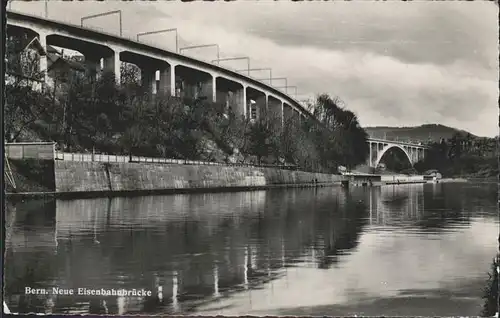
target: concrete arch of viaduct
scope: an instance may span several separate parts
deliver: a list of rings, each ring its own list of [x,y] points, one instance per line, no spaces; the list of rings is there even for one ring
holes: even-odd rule
[[[48,44],[63,47],[81,52],[85,57],[85,65],[91,69],[100,69],[100,60],[103,59],[104,69],[115,72],[119,81],[120,61],[136,64],[141,70],[141,75],[144,85],[149,85],[155,76],[157,71],[160,71],[160,89],[168,91],[171,95],[176,95],[177,84],[179,80],[187,82],[185,78],[190,78],[189,72],[200,75],[201,89],[214,101],[220,101],[223,97],[217,97],[217,83],[236,83],[237,87],[234,91],[221,87],[220,92],[231,91],[234,95],[239,96],[240,102],[237,103],[238,113],[248,116],[252,111],[248,104],[249,98],[257,103],[258,114],[265,114],[271,104],[274,110],[281,108],[280,115],[281,119],[291,114],[312,117],[299,103],[286,94],[276,89],[242,74],[199,60],[141,43],[88,29],[81,28],[77,26],[17,13],[8,12],[7,19],[7,25],[25,29],[37,34],[41,43],[44,47]],[[46,66],[47,61],[40,63],[40,67]],[[242,93],[237,93],[243,87]],[[282,105],[277,107],[276,102]]]
[[[405,148],[399,145],[395,144],[388,144],[390,145],[386,145],[378,154],[376,160],[374,164],[374,167],[377,167],[379,164],[383,156],[391,149],[396,148],[401,150],[406,156],[406,157],[412,166],[413,166],[414,162],[413,162],[412,158]]]

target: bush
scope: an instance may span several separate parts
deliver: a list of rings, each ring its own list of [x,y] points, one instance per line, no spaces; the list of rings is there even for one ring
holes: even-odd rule
[[[491,265],[491,272],[488,273],[489,277],[488,282],[487,280],[487,285],[483,291],[484,293],[483,298],[485,302],[482,309],[481,316],[486,317],[491,317],[495,315],[500,307],[500,301],[498,292],[499,288],[498,274],[497,269],[499,265],[498,258],[495,258]]]
[[[9,160],[10,167],[15,181],[16,189],[8,182],[7,178],[5,178],[5,190],[8,192],[51,192],[55,191],[55,180],[54,161],[50,160],[24,159],[22,160]]]

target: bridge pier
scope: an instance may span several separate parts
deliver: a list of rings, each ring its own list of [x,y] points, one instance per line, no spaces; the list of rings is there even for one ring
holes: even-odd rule
[[[294,119],[297,124],[300,125],[301,121],[301,119],[302,119],[299,111],[294,111]]]
[[[38,38],[38,39],[41,45],[45,52],[44,54],[40,55],[39,64],[39,72],[43,73],[43,78],[46,84],[48,81],[48,77],[49,79],[48,72],[48,61],[47,50],[48,52],[47,43],[47,35],[43,33],[39,33]]]
[[[155,94],[162,93],[167,95],[174,96],[175,94],[174,87],[172,84],[175,78],[175,73],[171,71],[174,69],[167,63],[162,61],[147,61],[149,62],[138,63],[138,67],[140,68],[141,72],[141,84],[148,94]],[[159,83],[157,83],[156,75],[158,71],[159,75]]]
[[[105,61],[105,68],[108,61],[107,67],[117,69],[121,64],[116,65],[117,61],[129,63],[136,65],[141,70],[141,86],[145,89],[148,94],[162,93],[171,96],[175,96],[175,67],[168,61],[158,59],[141,55],[130,51],[124,51],[119,54],[120,59],[109,57]],[[156,73],[159,72],[159,83],[157,84]]]
[[[267,110],[267,99],[266,94],[255,89],[251,87],[246,87],[246,112],[248,117],[252,120],[257,120],[262,118],[266,116]]]
[[[281,101],[281,126],[284,131],[285,123],[285,106],[284,102]]]
[[[121,75],[120,64],[121,66],[120,57],[120,52],[116,50],[113,50],[111,54],[103,57],[103,67],[104,71],[110,72],[114,73],[115,77],[116,84],[120,84],[121,80]]]
[[[196,99],[204,96],[208,101],[215,101],[216,97],[216,78],[212,74],[197,70],[181,65],[175,65],[176,83],[176,90],[179,90],[180,97],[184,97]]]
[[[236,90],[235,94],[235,102],[236,108],[233,110],[236,115],[245,117],[247,116],[245,108],[246,94],[246,87],[244,86],[240,89]]]
[[[120,85],[120,62],[119,53],[113,50],[105,53],[97,51],[92,51],[83,51],[82,53],[84,57],[84,62],[87,74],[94,79],[97,79],[97,77],[101,72],[101,59],[103,59],[103,66],[102,71],[108,72],[112,72],[115,76],[116,83]]]
[[[101,57],[91,53],[85,53],[84,56],[84,62],[87,75],[88,76],[93,79],[96,80],[98,75],[101,71]]]
[[[410,149],[411,157],[412,159],[411,160],[412,166],[418,161],[416,156],[417,154],[416,148],[412,147]]]
[[[175,73],[174,66],[173,66],[166,64],[162,66],[161,66],[159,74],[159,92],[163,94],[171,96],[175,96]]]
[[[425,149],[421,148],[419,149],[418,150],[418,161],[420,161],[424,159],[424,157]]]
[[[273,96],[269,95],[268,98],[268,103],[269,117],[270,115],[272,121],[275,122],[278,127],[282,128],[283,126],[283,102]]]
[[[228,114],[230,111],[238,117],[244,116],[245,110],[245,99],[246,87],[236,82],[227,79],[223,77],[216,77],[216,97],[215,99],[216,103],[224,105],[224,113]]]
[[[210,78],[208,78],[204,81],[201,82],[201,96],[203,96],[207,97],[207,100],[212,102],[216,102],[216,78],[214,75],[210,75]]]
[[[142,86],[146,91],[149,94],[155,94],[156,92],[156,70],[153,68],[148,68],[144,67],[146,68],[141,68],[141,82]]]
[[[268,107],[267,100],[267,96],[265,93],[261,92],[261,96],[256,98],[258,99],[256,101],[258,106],[259,112],[259,116],[266,117],[267,119],[268,113]]]
[[[372,152],[373,148],[372,144],[369,140],[368,142],[369,146],[369,155],[367,161],[367,163],[366,163],[368,167],[372,167],[373,165],[373,150]]]
[[[286,103],[283,103],[283,115],[284,125],[289,125],[293,119],[293,113],[294,111],[290,105]]]

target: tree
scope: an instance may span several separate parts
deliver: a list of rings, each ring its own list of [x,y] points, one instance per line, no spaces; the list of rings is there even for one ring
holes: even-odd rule
[[[212,139],[215,143],[226,155],[224,159],[225,163],[231,161],[230,157],[240,154],[243,163],[248,152],[249,134],[250,120],[236,116],[231,109],[226,115],[218,116],[213,119]],[[235,157],[231,160],[237,160]]]
[[[81,78],[77,78],[71,82],[65,94],[59,99],[59,103],[64,106],[64,120],[65,126],[62,138],[65,148],[69,150],[72,149],[89,150],[94,148],[106,151],[111,151],[113,147],[108,144],[119,127],[119,114],[122,108],[120,101],[123,100],[116,85],[114,75],[106,72],[96,79],[91,77]]]
[[[45,72],[39,68],[39,57],[36,51],[25,48],[31,38],[25,36],[23,37],[9,37],[9,41],[7,41],[5,57],[6,61],[6,78],[4,119],[5,127],[4,129],[6,142],[12,142],[24,139],[21,135],[27,133],[34,125],[36,121],[48,115],[47,111],[53,98],[48,90],[43,89],[42,82]]]
[[[132,160],[132,154],[140,155],[143,154],[144,146],[148,145],[149,137],[151,134],[151,123],[154,113],[151,105],[144,98],[138,97],[130,97],[126,99],[123,111],[121,114],[120,119],[121,123],[126,127],[120,135],[118,141],[121,148],[124,149],[129,156],[129,160]]]
[[[313,171],[317,171],[319,167],[319,161],[320,159],[314,141],[313,135],[311,132],[311,121],[307,118],[304,123],[293,119],[285,123],[285,128],[283,131],[283,135],[282,139],[284,147],[283,152],[283,157],[289,162],[301,167],[302,170]]]
[[[260,118],[250,125],[249,133],[249,153],[257,157],[257,163],[260,164],[262,163],[262,158],[269,156],[271,154],[273,147],[272,133],[273,133],[271,126],[265,117],[264,118]]]
[[[46,111],[51,103],[51,98],[43,92],[38,92],[33,90],[28,86],[7,84],[5,91],[4,128],[5,130],[5,137],[7,142],[19,141],[21,134],[25,133],[28,129],[32,127],[35,122],[47,115]]]
[[[250,134],[251,120],[247,118],[239,117],[232,117],[234,128],[231,130],[234,134],[232,138],[230,139],[235,149],[241,157],[239,161],[245,164],[248,157],[251,153],[250,149],[251,145]]]
[[[225,161],[235,154],[241,154],[239,161],[246,162],[251,156],[259,163],[268,162],[294,164],[305,170],[332,172],[340,165],[353,166],[364,161],[368,154],[367,135],[361,127],[355,114],[345,108],[345,104],[337,97],[332,98],[325,94],[319,96],[314,103],[309,103],[309,108],[319,120],[309,118],[300,122],[293,117],[282,123],[281,115],[265,114],[256,121],[237,116],[231,112],[225,117],[225,106],[203,98],[178,98],[161,93],[153,94],[141,86],[139,69],[131,64],[123,63],[121,67],[121,84],[116,83],[114,75],[105,71],[94,76],[79,76],[75,73],[59,79],[56,73],[50,75],[54,78],[52,90],[37,90],[30,84],[34,79],[24,77],[7,84],[6,105],[6,130],[7,140],[17,140],[21,135],[33,131],[44,139],[56,140],[60,146],[68,151],[94,151],[117,153],[125,153],[130,155]],[[24,46],[25,39],[18,43],[8,43],[12,49],[8,61],[23,63],[33,63],[32,67],[11,65],[11,69],[39,70],[38,58],[18,59],[19,48]]]
[[[344,108],[345,103],[338,98],[332,98],[324,93],[317,97],[314,114],[323,126],[315,128],[315,141],[319,151],[322,165],[331,171],[335,171],[339,165],[351,167],[364,163],[369,153],[369,148],[367,143],[368,135],[360,125],[356,116],[354,113]]]
[[[130,63],[122,62],[120,66],[120,81],[122,89],[126,91],[130,94],[139,95],[144,93],[142,86],[141,79],[141,72],[140,68],[135,65]]]
[[[36,40],[36,36],[31,36],[27,34],[15,35],[7,34],[6,51],[5,57],[6,63],[6,73],[11,78],[18,82],[21,82],[25,85],[31,85],[35,82],[42,82],[46,70],[40,69],[40,53],[34,45],[32,46]]]
[[[440,171],[445,176],[463,176],[471,175],[477,177],[481,177],[496,176],[498,172],[498,165],[496,161],[495,146],[495,139],[489,138],[484,140],[468,135],[457,133],[447,140],[442,139],[439,143],[430,143],[424,160],[417,163],[414,166],[417,171],[422,172],[433,169]]]

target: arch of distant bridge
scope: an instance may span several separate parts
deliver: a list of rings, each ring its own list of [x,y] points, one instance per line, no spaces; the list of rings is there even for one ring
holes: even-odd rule
[[[398,145],[392,144],[394,145],[389,145],[387,146],[378,154],[376,162],[375,161],[374,166],[378,166],[378,165],[383,157],[389,150],[394,149],[394,148],[399,149],[404,153],[410,164],[411,165],[413,165],[412,160],[412,159],[408,153],[404,148],[399,145]]]
[[[417,162],[425,157],[425,151],[427,147],[419,144],[415,144],[403,142],[385,140],[381,139],[368,139],[369,147],[369,152],[368,165],[372,167],[377,167],[385,154],[390,150],[396,148],[402,151],[405,155],[412,166]]]

